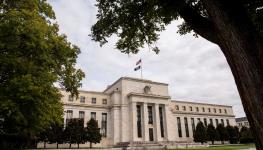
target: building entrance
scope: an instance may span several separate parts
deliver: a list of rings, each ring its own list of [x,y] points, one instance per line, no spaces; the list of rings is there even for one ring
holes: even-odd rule
[[[149,128],[149,141],[154,141],[153,130],[153,128]]]

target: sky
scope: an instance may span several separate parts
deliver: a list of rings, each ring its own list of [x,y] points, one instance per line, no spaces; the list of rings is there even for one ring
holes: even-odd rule
[[[70,42],[80,47],[81,53],[78,58],[77,67],[82,69],[85,73],[86,77],[82,82],[82,90],[103,91],[109,85],[121,77],[126,76],[140,78],[140,71],[134,71],[135,64],[141,57],[143,70],[143,78],[159,82],[168,83],[170,96],[175,100],[179,100],[195,102],[229,105],[233,106],[234,114],[238,117],[243,117],[245,115],[232,73],[223,54],[218,46],[200,37],[198,38],[193,37],[191,33],[182,36],[177,33],[177,27],[181,21],[175,21],[166,27],[166,30],[160,33],[160,38],[156,44],[161,51],[158,55],[147,48],[142,48],[138,54],[128,55],[122,53],[114,47],[118,38],[114,36],[110,38],[108,43],[102,47],[99,46],[99,43],[92,41],[89,35],[91,32],[91,26],[96,23],[96,17],[97,9],[94,5],[96,0],[48,0],[55,12],[56,16],[56,20],[59,25],[60,33],[66,34]]]

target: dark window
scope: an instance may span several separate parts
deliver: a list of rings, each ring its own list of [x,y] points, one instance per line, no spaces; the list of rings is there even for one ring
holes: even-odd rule
[[[107,99],[103,99],[103,104],[106,105],[107,103]]]
[[[207,128],[207,120],[208,119],[204,118],[204,124]]]
[[[102,117],[101,128],[101,135],[104,137],[106,137],[107,133],[107,113],[102,113]]]
[[[85,116],[85,112],[83,111],[79,111],[79,118],[84,118]]]
[[[211,108],[208,108],[208,112],[211,112]]]
[[[216,108],[214,108],[214,113],[216,113]]]
[[[197,107],[196,106],[196,111],[199,112],[199,108]]]
[[[85,103],[85,97],[84,96],[80,96],[80,101],[81,103]]]
[[[194,118],[191,118],[191,122],[193,134],[195,131],[195,123]]]
[[[179,110],[179,106],[177,104],[175,107],[176,110]]]
[[[188,122],[187,117],[184,118],[185,126],[186,137],[189,137],[189,133]]]
[[[73,101],[73,96],[69,95],[68,97],[68,101]]]
[[[227,126],[231,125],[229,123],[229,122],[228,118],[227,120],[226,118]]]
[[[222,111],[223,110],[219,109],[219,113],[222,113]]]
[[[164,137],[164,131],[163,118],[163,114],[162,107],[159,107],[159,111],[160,123],[161,137]]]
[[[205,112],[205,108],[203,106],[202,108],[203,112]]]
[[[214,119],[210,118],[210,124],[213,125],[213,120]]]
[[[92,104],[96,104],[96,98],[92,98]]]
[[[66,119],[70,119],[73,118],[73,110],[67,110],[66,113],[67,114]]]
[[[224,108],[225,114],[227,114],[227,110],[225,109]]]
[[[186,111],[186,106],[182,106],[184,111]]]
[[[136,106],[137,110],[137,131],[138,137],[142,137],[142,133],[141,122],[141,106],[139,105]]]
[[[193,110],[192,106],[188,107],[190,108],[190,111],[194,111]]]
[[[221,119],[221,122],[224,127],[224,121],[225,120]]]
[[[92,117],[95,121],[96,119],[96,112],[91,112],[91,119]]]
[[[218,123],[218,119],[216,119],[216,126],[218,126],[219,122]]]
[[[148,124],[153,124],[153,117],[152,106],[148,106]]]
[[[197,118],[198,122],[200,122],[202,120],[199,118]]]
[[[180,117],[177,117],[177,121],[178,129],[178,133],[179,137],[183,137],[182,136],[181,124]]]
[[[154,141],[153,128],[149,128],[149,141]]]

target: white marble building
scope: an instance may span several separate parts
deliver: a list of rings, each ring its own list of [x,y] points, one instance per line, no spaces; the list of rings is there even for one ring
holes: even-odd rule
[[[172,100],[168,92],[168,84],[156,82],[148,80],[126,77],[122,77],[106,88],[103,92],[87,91],[80,91],[79,97],[77,100],[71,97],[70,94],[62,90],[64,109],[64,120],[72,118],[83,118],[86,123],[92,116],[97,120],[103,136],[101,143],[94,145],[100,147],[112,147],[138,145],[149,144],[156,144],[160,145],[164,144],[169,145],[177,143],[193,143],[193,131],[198,121],[202,121],[205,125],[212,123],[216,126],[217,124],[222,123],[226,126],[227,124],[236,125],[235,117],[233,113],[232,106],[198,103],[182,101]]]

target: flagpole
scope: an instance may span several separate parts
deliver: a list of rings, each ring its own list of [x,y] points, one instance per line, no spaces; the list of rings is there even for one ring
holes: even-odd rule
[[[142,59],[140,57],[141,61],[141,80],[143,78],[142,73],[143,66],[142,68],[142,66],[143,62],[142,64]]]

